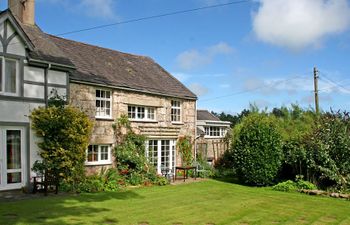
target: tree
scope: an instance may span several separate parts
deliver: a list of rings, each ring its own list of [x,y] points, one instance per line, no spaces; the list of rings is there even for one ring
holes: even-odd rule
[[[332,112],[321,115],[318,126],[313,131],[312,135],[310,135],[306,142],[307,146],[308,166],[313,179],[318,182],[319,185],[324,187],[333,186],[339,189],[348,189],[350,185],[350,124],[349,113]]]
[[[233,140],[233,146],[232,150],[233,158],[233,166],[235,169],[238,177],[242,182],[253,185],[268,185],[273,183],[277,175],[281,165],[282,155],[282,139],[278,131],[274,117],[270,116],[270,117],[265,114],[253,113],[243,119],[242,123],[235,129],[235,137]]]
[[[42,159],[46,169],[51,171],[58,175],[60,179],[64,179],[67,183],[77,183],[84,175],[84,164],[86,157],[86,150],[88,146],[93,125],[88,116],[74,107],[61,105],[59,106],[53,106],[46,108],[40,107],[34,110],[31,114],[32,127],[35,131],[38,137],[42,138],[38,145],[40,149],[39,154]]]

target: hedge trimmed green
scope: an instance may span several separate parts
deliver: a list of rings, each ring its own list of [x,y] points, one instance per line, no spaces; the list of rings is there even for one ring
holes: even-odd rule
[[[254,113],[247,116],[237,128],[235,134],[233,146],[233,161],[238,177],[243,183],[260,186],[269,185],[273,183],[281,166],[282,154],[282,138],[278,131],[274,121],[275,118],[271,116],[269,117],[264,114],[260,114]]]

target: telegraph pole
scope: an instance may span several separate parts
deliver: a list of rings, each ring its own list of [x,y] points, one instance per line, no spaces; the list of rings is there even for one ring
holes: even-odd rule
[[[315,102],[315,106],[316,114],[319,114],[319,103],[318,88],[318,71],[316,67],[314,67],[314,86]]]

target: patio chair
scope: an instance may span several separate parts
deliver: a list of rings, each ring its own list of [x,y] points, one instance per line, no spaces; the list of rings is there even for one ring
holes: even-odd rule
[[[201,166],[199,162],[195,161],[197,162],[194,162],[193,164],[196,168],[196,172],[197,172],[196,176],[199,177],[200,173],[204,173],[208,170],[206,170]]]
[[[45,170],[44,175],[41,174],[41,175],[34,177],[33,176],[34,181],[33,186],[33,194],[38,193],[36,192],[40,191],[44,192],[44,195],[47,196],[48,191],[52,191],[56,194],[58,194],[59,180],[57,175],[51,171]]]

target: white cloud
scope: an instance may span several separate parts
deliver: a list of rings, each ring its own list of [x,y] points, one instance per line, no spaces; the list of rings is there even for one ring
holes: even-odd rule
[[[339,33],[349,28],[350,22],[350,7],[347,0],[259,0],[260,4],[258,11],[253,14],[253,30],[259,40],[275,45],[288,48],[292,50],[299,50],[308,46],[317,47],[321,44],[323,38],[324,38],[328,35]]]
[[[183,83],[184,82],[190,78],[191,76],[190,74],[180,73],[175,72],[170,74],[174,75],[173,76],[181,82]]]
[[[208,88],[205,87],[198,83],[194,83],[190,85],[189,88],[192,92],[193,92],[198,96],[202,96],[208,93],[209,89],[208,91]]]
[[[115,18],[115,14],[113,10],[113,0],[81,0],[80,6],[86,9],[88,14],[96,17]]]
[[[194,49],[188,50],[181,53],[177,56],[176,60],[179,67],[180,68],[185,70],[189,70],[203,66],[209,65],[213,62],[214,58],[220,55],[226,55],[230,54],[234,52],[234,49],[226,43],[225,42],[221,42],[217,44],[209,47],[208,47],[201,51]]]
[[[111,0],[79,0],[75,1],[67,0],[39,0],[39,2],[55,4],[59,4],[63,5],[66,9],[76,13],[82,13],[88,16],[97,18],[112,19],[116,19],[117,17],[116,12],[115,14],[114,9],[115,1]]]
[[[270,79],[251,78],[247,78],[244,82],[243,86],[244,90],[249,91],[255,91],[260,93],[264,95],[274,95],[281,92],[286,92],[290,95],[296,94],[302,92],[313,92],[314,88],[313,79],[310,74],[310,78],[307,78],[296,76],[284,79],[280,78]],[[327,93],[327,94],[331,93],[350,94],[350,88],[342,87],[335,83],[330,82],[323,80],[319,80],[318,83],[320,93]]]

